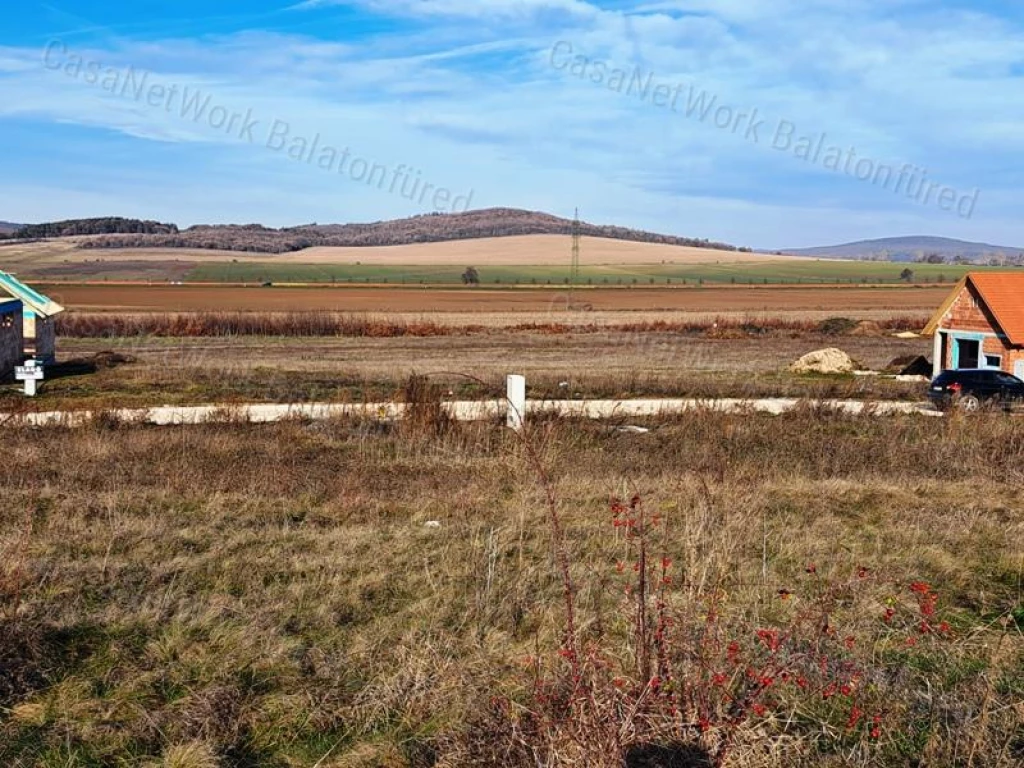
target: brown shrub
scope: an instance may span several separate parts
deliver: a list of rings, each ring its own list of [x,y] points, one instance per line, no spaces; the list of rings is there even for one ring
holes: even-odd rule
[[[57,316],[56,325],[58,335],[79,338],[107,338],[149,336],[186,338],[193,337],[247,336],[318,337],[367,337],[376,338],[449,336],[488,333],[494,330],[481,325],[455,325],[427,320],[417,321],[396,320],[381,316],[323,311],[298,312],[233,312],[137,313],[133,314],[70,312]],[[755,319],[718,318],[680,321],[650,321],[609,324],[572,324],[557,322],[511,324],[510,331],[555,335],[617,332],[639,334],[680,334],[722,339],[809,334],[847,334],[859,327],[855,321],[837,325],[835,320],[820,322],[777,318]],[[922,328],[926,318],[906,316],[871,324],[880,333]]]

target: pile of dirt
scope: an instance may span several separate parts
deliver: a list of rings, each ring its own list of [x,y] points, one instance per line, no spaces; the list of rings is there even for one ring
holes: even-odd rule
[[[817,328],[818,332],[824,335],[844,335],[853,331],[858,325],[857,321],[846,317],[832,317],[824,320],[819,323]]]
[[[925,357],[918,355],[907,355],[894,358],[886,367],[885,372],[890,374],[906,376],[921,376],[930,377],[932,374],[932,365]]]
[[[874,321],[869,320],[865,320],[858,323],[850,332],[850,336],[867,337],[880,337],[885,335],[883,330],[880,324]]]
[[[790,366],[790,370],[795,373],[802,374],[848,374],[858,369],[858,365],[847,353],[837,348],[828,348],[809,353],[800,358]]]
[[[115,368],[121,365],[133,363],[136,361],[133,356],[107,350],[96,353],[91,359],[85,361],[94,365],[98,369],[106,369]]]

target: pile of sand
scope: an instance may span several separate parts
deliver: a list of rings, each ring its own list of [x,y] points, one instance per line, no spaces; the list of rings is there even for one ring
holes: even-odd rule
[[[795,373],[802,374],[848,374],[854,372],[858,367],[854,360],[845,352],[836,348],[829,348],[812,352],[805,355],[791,365],[790,370]]]

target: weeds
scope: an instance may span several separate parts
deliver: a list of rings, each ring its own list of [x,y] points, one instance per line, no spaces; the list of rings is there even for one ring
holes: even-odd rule
[[[403,394],[403,401],[406,406],[402,425],[406,435],[439,439],[454,429],[456,423],[443,406],[441,386],[425,376],[413,374],[405,383]]]
[[[178,338],[250,336],[391,338],[475,335],[491,333],[495,329],[480,325],[456,325],[434,320],[411,321],[390,319],[380,316],[319,311],[298,312],[202,312],[171,314],[161,313],[130,314],[73,312],[60,315],[55,322],[58,336],[77,338],[109,338],[150,336]],[[766,318],[752,319],[712,318],[703,320],[626,322],[611,324],[564,323],[558,321],[511,324],[507,330],[551,335],[584,334],[615,332],[641,334],[677,334],[718,339],[755,338],[764,336],[821,333],[829,335],[849,334],[856,330],[858,323],[847,318],[834,318],[824,321]],[[877,332],[919,331],[928,320],[924,316],[891,317],[874,325]]]
[[[624,596],[608,626],[587,640],[579,665],[564,649],[552,663],[533,657],[532,700],[517,716],[511,738],[516,749],[543,765],[622,765],[634,753],[656,748],[670,755],[689,755],[687,764],[726,765],[733,752],[757,750],[770,741],[780,756],[792,745],[815,742],[815,752],[848,751],[868,759],[899,749],[900,734],[912,727],[912,701],[900,701],[893,687],[906,682],[878,657],[889,649],[909,649],[941,665],[953,662],[945,647],[953,641],[952,626],[938,615],[938,595],[924,582],[904,584],[884,579],[862,565],[843,579],[823,580],[815,564],[806,565],[803,583],[777,589],[759,617],[749,615],[749,606],[728,606],[732,585],[679,583],[668,555],[653,556],[663,519],[648,515],[639,495],[627,501],[611,501],[612,522],[623,558],[615,564]],[[511,700],[498,706],[509,714],[515,706]]]
[[[462,329],[431,322],[396,322],[381,317],[320,311],[277,313],[243,312],[205,312],[170,314],[67,313],[57,318],[57,333],[62,336],[84,338],[111,338],[147,336],[181,338],[251,336],[310,337],[356,337],[379,338],[447,336],[477,330],[472,326]]]
[[[587,421],[533,420],[532,448],[490,424],[461,424],[429,437],[352,422],[205,425],[169,430],[124,424],[115,429],[37,430],[8,424],[0,481],[0,546],[10,567],[27,518],[33,520],[20,571],[16,634],[3,624],[0,676],[11,684],[0,704],[0,764],[7,766],[177,765],[272,766],[594,764],[759,766],[1018,765],[1024,756],[1020,699],[1024,686],[1024,639],[1019,631],[1023,522],[1019,493],[1024,424],[1002,417],[885,420],[804,411],[775,418],[696,412],[679,418],[647,421],[647,435],[626,435]],[[551,546],[552,497],[567,559]],[[566,569],[574,613],[572,631],[566,632]],[[526,479],[538,460],[547,476],[541,488]]]

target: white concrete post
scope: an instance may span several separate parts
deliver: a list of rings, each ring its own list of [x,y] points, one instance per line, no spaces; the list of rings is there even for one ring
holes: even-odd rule
[[[521,431],[525,425],[526,403],[526,381],[524,376],[512,374],[507,376],[507,426],[517,431]]]
[[[942,357],[944,350],[945,337],[943,333],[937,329],[934,334],[933,349],[933,378],[937,377],[942,371]]]

